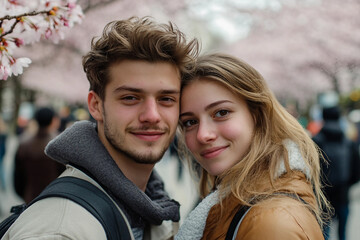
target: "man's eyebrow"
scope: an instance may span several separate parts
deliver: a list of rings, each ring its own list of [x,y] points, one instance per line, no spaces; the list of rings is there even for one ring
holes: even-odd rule
[[[139,88],[130,87],[126,86],[122,86],[120,87],[119,87],[113,90],[114,93],[124,91],[137,92],[139,93],[143,91]]]
[[[140,88],[136,88],[127,86],[123,86],[116,88],[113,92],[115,93],[123,91],[128,91],[137,93],[141,93],[145,91],[144,90]],[[157,92],[160,94],[180,94],[180,90],[176,89],[162,89]]]
[[[174,89],[168,89],[166,90],[160,90],[159,93],[162,94],[180,94],[180,90]]]

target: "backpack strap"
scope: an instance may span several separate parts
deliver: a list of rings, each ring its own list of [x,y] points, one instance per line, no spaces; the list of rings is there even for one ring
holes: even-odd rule
[[[237,235],[238,230],[241,224],[241,223],[246,215],[250,210],[252,206],[247,206],[245,205],[241,207],[240,208],[235,215],[232,220],[228,229],[225,240],[235,240]],[[307,202],[297,195],[292,193],[282,192],[278,192],[273,194],[270,196],[279,195],[283,195],[287,196],[296,200],[300,200],[302,203],[307,204]],[[251,203],[254,203],[256,201],[251,201]]]
[[[68,199],[82,206],[94,216],[102,225],[108,239],[113,240],[121,239],[122,240],[131,240],[130,230],[124,218],[123,214],[119,212],[117,207],[102,190],[85,180],[76,177],[64,176],[56,179],[46,187],[44,191],[29,204],[30,205],[42,199],[50,197],[59,197]]]
[[[234,217],[230,224],[229,228],[227,232],[225,240],[231,240],[235,239],[236,236],[241,223],[245,216],[251,208],[251,206],[242,206],[237,212]]]

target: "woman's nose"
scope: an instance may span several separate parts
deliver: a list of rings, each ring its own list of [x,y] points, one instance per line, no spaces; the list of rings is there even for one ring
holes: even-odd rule
[[[198,129],[197,136],[198,141],[205,144],[206,143],[208,143],[216,139],[216,130],[214,126],[210,123],[203,121],[204,122],[200,122],[199,125]]]

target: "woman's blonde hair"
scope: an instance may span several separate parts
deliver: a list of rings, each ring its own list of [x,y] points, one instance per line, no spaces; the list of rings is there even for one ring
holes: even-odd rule
[[[198,169],[200,184],[200,194],[204,197],[217,186],[222,196],[231,193],[243,204],[250,204],[251,197],[258,196],[270,195],[277,191],[277,187],[281,187],[274,182],[280,159],[284,159],[285,167],[288,173],[292,171],[290,168],[287,149],[284,145],[284,140],[288,139],[293,141],[298,147],[306,164],[310,170],[310,179],[318,205],[311,209],[316,215],[319,222],[322,223],[322,207],[328,208],[328,203],[321,190],[319,152],[316,146],[297,120],[284,109],[269,88],[260,73],[244,61],[225,54],[210,54],[198,58],[196,65],[192,74],[184,76],[182,80],[182,88],[194,81],[196,81],[201,78],[218,82],[246,101],[253,118],[255,124],[252,142],[247,153],[242,160],[224,173],[219,176],[211,176],[202,168]],[[187,151],[184,151],[184,134],[180,134],[179,139],[181,144],[179,146],[181,155],[186,157],[192,161],[191,166],[194,166],[193,158],[189,156]],[[263,186],[270,182],[271,186],[265,190]]]

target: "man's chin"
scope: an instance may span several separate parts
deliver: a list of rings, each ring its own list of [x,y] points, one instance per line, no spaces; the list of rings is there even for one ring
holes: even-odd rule
[[[143,164],[155,164],[160,161],[163,157],[166,151],[167,150],[158,151],[150,150],[142,152],[141,153],[138,149],[137,151],[130,155],[133,159],[135,162]]]
[[[150,156],[148,155],[139,155],[135,157],[134,156],[133,160],[138,163],[143,164],[155,164],[161,160],[163,158],[161,157],[155,156],[155,157],[151,155]]]

